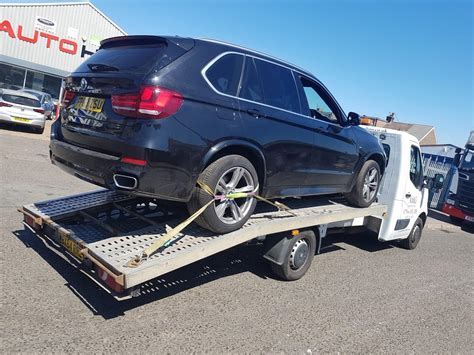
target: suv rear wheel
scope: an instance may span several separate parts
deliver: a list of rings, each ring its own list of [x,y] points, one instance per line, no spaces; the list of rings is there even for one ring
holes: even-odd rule
[[[357,177],[355,185],[350,193],[346,194],[346,198],[350,204],[359,207],[368,207],[375,201],[379,189],[381,177],[380,168],[377,162],[373,160],[368,160],[363,165]]]
[[[205,184],[211,188],[215,195],[223,195],[238,192],[244,192],[249,193],[254,191],[258,186],[258,176],[255,169],[248,159],[238,155],[230,155],[220,158],[212,163],[200,174],[199,181]],[[227,233],[238,229],[244,225],[255,209],[256,203],[255,198],[250,197],[246,198],[217,200],[212,204],[195,220],[199,225],[216,233]],[[200,188],[196,188],[188,204],[188,211],[192,214],[213,198]]]

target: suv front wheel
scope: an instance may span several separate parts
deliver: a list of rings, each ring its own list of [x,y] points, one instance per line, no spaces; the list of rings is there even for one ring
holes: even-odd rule
[[[210,187],[216,196],[223,196],[227,194],[241,192],[250,193],[255,191],[258,187],[258,177],[255,169],[249,160],[239,155],[229,155],[218,159],[212,163],[200,174],[199,181]],[[251,197],[246,198],[232,199],[218,199],[212,204],[195,220],[199,225],[216,233],[228,233],[238,229],[244,225],[254,211],[256,204],[255,198]],[[196,188],[188,204],[188,211],[192,214],[213,198],[200,188]]]

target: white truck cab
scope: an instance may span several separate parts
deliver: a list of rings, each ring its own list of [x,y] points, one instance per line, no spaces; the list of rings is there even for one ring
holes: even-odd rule
[[[412,250],[419,241],[428,213],[428,189],[424,180],[423,166],[419,142],[417,138],[406,132],[370,126],[364,126],[369,132],[378,137],[387,155],[387,165],[379,192],[378,202],[387,205],[388,212],[379,230],[378,239],[384,241],[410,239],[413,245],[406,245]],[[405,241],[410,244],[410,240]]]

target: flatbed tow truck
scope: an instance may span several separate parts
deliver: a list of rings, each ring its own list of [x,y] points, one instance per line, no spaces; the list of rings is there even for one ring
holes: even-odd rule
[[[135,268],[127,267],[127,262],[166,233],[167,225],[176,225],[186,216],[178,210],[163,209],[149,200],[145,200],[118,192],[104,189],[92,192],[26,205],[21,208],[26,225],[36,233],[50,240],[57,249],[69,254],[73,262],[102,287],[119,300],[139,295],[139,285],[155,278],[212,255],[259,237],[272,235],[284,241],[289,240],[301,231],[318,226],[315,235],[318,247],[329,226],[379,225],[386,211],[386,205],[375,204],[367,208],[357,208],[349,207],[339,202],[322,199],[294,199],[284,202],[291,208],[292,214],[282,211],[265,210],[266,206],[262,206],[241,229],[224,235],[216,235],[194,224],[187,228],[167,247],[153,255]],[[265,253],[265,257],[277,263],[282,263],[286,255],[278,256],[292,251],[277,249]],[[308,249],[302,257],[309,258]]]
[[[68,254],[68,260],[118,300],[122,300],[140,295],[141,285],[160,276],[243,243],[258,240],[264,243],[264,258],[268,260],[277,276],[285,280],[295,280],[301,278],[310,266],[314,255],[319,253],[322,239],[330,232],[347,228],[362,227],[377,233],[379,241],[400,240],[407,249],[414,249],[419,242],[427,214],[427,182],[420,183],[414,178],[422,172],[418,141],[407,133],[368,127],[369,131],[380,138],[390,156],[377,202],[366,208],[348,207],[342,197],[326,198],[290,198],[283,201],[292,211],[276,211],[270,206],[260,203],[248,222],[239,230],[219,236],[192,223],[155,253],[135,267],[130,267],[129,262],[153,244],[171,228],[187,218],[186,212],[179,208],[161,206],[155,201],[138,197],[118,191],[104,189],[26,205],[18,209],[24,215],[24,224],[38,236],[47,240],[47,246],[62,254]]]

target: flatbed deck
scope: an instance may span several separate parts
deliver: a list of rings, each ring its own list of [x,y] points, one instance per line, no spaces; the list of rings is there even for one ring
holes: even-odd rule
[[[200,227],[193,223],[188,227],[167,247],[159,251],[135,268],[126,267],[127,262],[138,255],[166,232],[167,228],[176,226],[187,217],[186,213],[178,208],[162,207],[151,201],[114,191],[106,190],[99,190],[93,192],[76,195],[26,205],[19,209],[23,213],[25,223],[37,232],[58,244],[80,264],[91,266],[93,276],[105,288],[114,295],[119,295],[145,282],[194,262],[258,237],[296,229],[300,229],[371,216],[382,219],[386,212],[386,205],[374,204],[367,208],[355,208],[347,206],[340,201],[317,198],[307,199],[285,199],[284,203],[290,207],[294,215],[284,211],[274,211],[272,207],[260,203],[255,213],[241,229],[224,235],[217,235]]]

